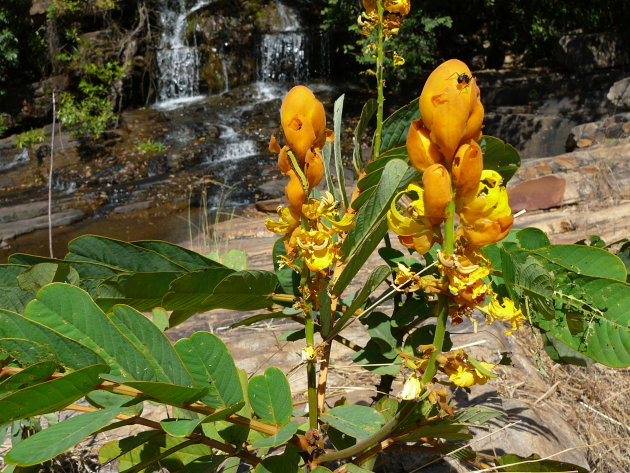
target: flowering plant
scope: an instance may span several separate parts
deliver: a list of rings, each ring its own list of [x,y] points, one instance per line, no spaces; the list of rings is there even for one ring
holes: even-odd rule
[[[456,409],[448,391],[491,382],[495,365],[452,346],[447,328],[468,321],[500,324],[508,335],[528,324],[540,333],[548,353],[557,363],[597,361],[616,368],[630,365],[628,328],[630,296],[626,268],[616,255],[591,246],[551,244],[544,233],[535,229],[512,230],[513,219],[504,185],[519,167],[518,153],[496,138],[482,136],[483,108],[476,80],[464,63],[451,59],[434,69],[418,99],[382,120],[383,82],[378,80],[378,100],[367,104],[355,130],[353,164],[359,181],[349,198],[346,192],[340,142],[343,96],[335,102],[333,131],[327,130],[325,108],[309,89],[300,85],[290,90],[281,106],[282,141],[272,137],[268,148],[278,155],[278,167],[287,178],[286,205],[265,226],[280,236],[273,248],[274,271],[236,270],[184,248],[160,241],[125,242],[89,235],[71,241],[65,260],[15,254],[0,270],[4,287],[0,299],[0,426],[10,426],[14,438],[28,437],[14,444],[4,461],[21,467],[44,464],[88,436],[135,424],[146,430],[105,444],[98,455],[102,463],[117,459],[123,471],[226,471],[241,464],[257,472],[368,472],[376,456],[395,445],[418,446],[440,455],[456,454],[474,466],[491,464],[499,472],[520,458],[513,455],[479,456],[461,441],[471,438],[469,429],[501,414],[481,407]],[[304,341],[301,357],[307,377],[308,420],[293,409],[293,394],[285,373],[273,366],[253,377],[238,369],[225,343],[213,333],[197,332],[172,344],[162,332],[197,314],[218,308],[257,313],[238,322],[238,327],[274,318],[290,319],[304,327],[293,338]],[[327,387],[332,350],[338,343],[352,349],[355,363],[381,378],[373,405],[350,405],[341,398],[331,409]],[[384,11],[404,17],[409,2],[364,2],[373,26],[384,36]],[[530,458],[518,471],[586,471],[574,465]],[[64,410],[81,413],[28,435],[40,415]],[[354,294],[347,289],[378,247],[385,264],[373,268]],[[368,123],[376,114],[376,129],[369,161],[363,162],[359,147]],[[361,322],[370,338],[363,347],[348,339],[345,331],[353,321]],[[158,420],[141,415],[148,401],[172,408]],[[393,300],[386,313],[374,310]],[[400,246],[393,245],[389,234],[398,236]],[[397,376],[402,388],[393,388]]]

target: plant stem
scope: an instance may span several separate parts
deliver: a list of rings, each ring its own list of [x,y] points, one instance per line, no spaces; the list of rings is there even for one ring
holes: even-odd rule
[[[445,254],[452,254],[454,250],[454,224],[455,204],[455,200],[451,200],[446,208],[446,212],[448,216],[445,222],[444,227],[444,246],[443,246]]]
[[[436,329],[435,331],[433,343],[434,348],[430,356],[428,364],[421,381],[423,385],[430,383],[437,370],[437,364],[436,359],[438,355],[442,353],[443,344],[446,330],[446,325],[448,317],[448,296],[441,294],[438,297]],[[451,200],[446,209],[448,215],[444,225],[444,253],[448,254],[452,254],[454,249],[454,223],[455,201]]]
[[[316,429],[318,426],[318,413],[317,390],[317,384],[315,360],[307,360],[307,380],[308,386],[307,391],[308,395],[309,415],[309,425],[311,429]],[[306,342],[307,346],[314,347],[314,322],[311,314],[305,314],[305,328]]]
[[[376,129],[374,141],[373,155],[373,159],[378,159],[380,152],[383,121],[384,97],[384,82],[383,78],[384,66],[384,50],[383,9],[382,0],[378,0],[377,3],[378,21],[377,28],[377,50],[376,69],[377,91],[377,104],[376,125]]]

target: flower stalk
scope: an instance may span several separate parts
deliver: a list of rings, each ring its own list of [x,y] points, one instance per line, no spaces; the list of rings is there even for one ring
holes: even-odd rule
[[[377,46],[376,69],[377,95],[376,130],[374,141],[373,159],[379,159],[382,137],[382,133],[384,108],[384,82],[383,78],[384,74],[384,35],[383,18],[384,12],[382,0],[377,0],[377,12],[378,16],[377,31]]]

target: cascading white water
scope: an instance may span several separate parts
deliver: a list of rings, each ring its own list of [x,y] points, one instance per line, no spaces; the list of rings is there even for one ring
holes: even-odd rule
[[[198,0],[191,6],[187,6],[193,2],[186,0],[170,0],[160,2],[159,12],[162,30],[159,48],[157,52],[157,60],[159,72],[158,83],[158,102],[176,101],[197,96],[199,92],[198,81],[199,57],[196,45],[189,45],[186,41],[186,29],[189,15],[211,3],[215,0]]]
[[[276,7],[278,12],[279,26],[276,31],[262,36],[259,47],[259,57],[257,74],[260,81],[286,81],[295,82],[307,79],[310,73],[308,57],[306,53],[307,47],[307,37],[300,24],[298,16],[295,11],[289,8],[277,0]]]

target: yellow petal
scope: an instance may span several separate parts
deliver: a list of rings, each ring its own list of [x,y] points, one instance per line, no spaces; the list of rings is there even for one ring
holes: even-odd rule
[[[347,232],[351,230],[354,226],[355,218],[356,214],[351,214],[347,213],[343,215],[342,219],[338,221],[330,220],[331,225],[336,232]]]
[[[406,380],[403,386],[403,388],[399,396],[400,399],[405,400],[415,400],[421,395],[422,389],[420,380],[415,373],[412,373]]]
[[[475,384],[475,377],[472,371],[467,370],[465,366],[459,365],[461,366],[457,366],[456,370],[449,375],[449,379],[456,385],[462,387],[469,387]]]

